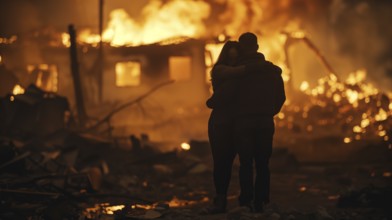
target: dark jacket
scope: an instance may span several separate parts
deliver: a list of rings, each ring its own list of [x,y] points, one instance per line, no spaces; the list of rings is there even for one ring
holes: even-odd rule
[[[214,94],[207,102],[208,106],[233,117],[245,115],[253,115],[265,117],[272,117],[279,112],[285,100],[284,84],[281,76],[282,70],[277,66],[265,60],[263,55],[259,53],[248,56],[244,56],[238,65],[245,65],[246,69],[245,72],[247,76],[242,78],[229,80],[224,82],[219,87],[215,89]]]
[[[279,67],[267,61],[260,60],[259,62],[264,62],[264,68],[262,72],[254,72],[258,70],[250,68],[248,64],[246,70],[245,70],[247,77],[240,79],[235,82],[237,86],[237,92],[233,98],[234,108],[234,113],[236,116],[249,115],[256,115],[265,117],[272,117],[280,111],[286,99],[283,80],[281,75],[282,71]],[[255,55],[243,58],[244,65],[248,62],[255,62],[255,60],[259,59],[257,53]]]

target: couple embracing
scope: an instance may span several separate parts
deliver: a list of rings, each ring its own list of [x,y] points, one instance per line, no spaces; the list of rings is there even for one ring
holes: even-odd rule
[[[232,166],[235,156],[238,155],[240,163],[239,174],[241,192],[239,198],[239,205],[248,207],[252,211],[263,212],[263,206],[269,202],[270,184],[269,160],[272,152],[272,146],[274,131],[274,122],[273,118],[281,109],[285,100],[284,84],[281,76],[282,70],[277,66],[266,60],[263,54],[258,52],[258,42],[255,34],[247,32],[241,35],[238,41],[230,41],[226,42],[211,72],[211,78],[214,93],[207,102],[207,106],[212,109],[208,125],[208,132],[214,164],[213,173],[213,179],[216,192],[212,205],[204,210],[205,214],[225,213],[227,202],[227,193],[232,171]],[[256,171],[255,180],[254,179],[254,167]]]

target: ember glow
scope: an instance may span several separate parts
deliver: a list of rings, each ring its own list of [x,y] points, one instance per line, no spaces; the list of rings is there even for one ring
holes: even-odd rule
[[[112,215],[117,211],[123,210],[127,206],[125,205],[112,205],[109,203],[101,203],[99,204],[95,204],[94,207],[90,207],[85,209],[83,213],[87,218],[91,219],[95,219],[102,214]],[[209,202],[209,198],[208,197],[204,197],[200,200],[182,200],[174,196],[171,200],[167,202],[170,208],[177,208],[203,203]],[[148,204],[136,204],[130,205],[129,209],[136,210],[153,210],[158,208],[159,204],[160,203]]]
[[[121,210],[126,206],[122,205],[118,205],[114,206],[110,206],[105,208],[105,212],[108,214],[114,214],[115,211]]]
[[[17,42],[18,37],[14,35],[8,38],[2,37],[0,37],[0,44],[11,44],[15,42],[16,40]]]
[[[132,205],[131,208],[134,209],[141,209],[150,210],[155,208],[156,206],[156,204],[151,205],[135,204],[136,205]]]
[[[191,146],[189,144],[185,142],[181,143],[181,148],[186,151],[190,150]]]
[[[15,85],[15,88],[14,86],[12,94],[14,95],[23,94],[25,92],[24,88],[19,85]]]
[[[125,208],[125,205],[111,205],[108,203],[103,203],[99,204],[95,204],[94,207],[86,208],[83,213],[87,218],[92,219],[98,216],[102,213],[103,214],[113,215],[115,211],[117,211],[121,210]]]
[[[308,189],[304,186],[301,186],[298,190],[301,192],[304,192]]]
[[[329,198],[327,199],[332,200],[336,200],[340,198],[340,195],[331,195],[327,197]]]
[[[389,141],[388,130],[391,126],[389,120],[392,115],[390,107],[392,100],[389,95],[381,92],[370,83],[366,82],[366,71],[362,69],[348,75],[347,79],[344,81],[339,80],[335,74],[331,74],[318,80],[316,85],[312,87],[307,81],[302,82],[299,88],[300,91],[307,95],[309,101],[305,101],[304,105],[294,103],[285,107],[282,113],[279,113],[277,118],[286,122],[281,125],[292,128],[293,119],[285,116],[302,112],[302,118],[307,118],[310,110],[314,110],[321,107],[326,114],[332,114],[328,117],[324,116],[312,116],[311,124],[304,125],[306,131],[310,133],[316,130],[325,130],[325,126],[338,126],[344,119],[345,123],[340,125],[343,128],[351,126],[351,129],[345,129],[343,133],[342,142],[347,144],[364,139],[373,139],[378,137],[385,141]]]
[[[169,202],[169,207],[174,208],[179,207],[183,207],[193,205],[200,203],[204,203],[209,201],[209,199],[208,197],[204,197],[202,200],[198,201],[183,200],[176,198],[178,197],[172,197],[174,198],[170,201]]]
[[[343,142],[347,144],[352,142],[351,138],[349,137],[345,137],[343,141]]]

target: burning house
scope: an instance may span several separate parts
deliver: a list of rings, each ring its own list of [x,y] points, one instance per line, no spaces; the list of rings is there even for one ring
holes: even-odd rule
[[[160,83],[172,80],[176,82],[162,90],[156,99],[165,101],[153,103],[148,107],[151,111],[154,107],[167,112],[180,112],[195,108],[201,109],[209,95],[209,86],[206,77],[205,54],[205,41],[184,38],[169,42],[162,42],[154,44],[129,47],[112,47],[105,44],[104,49],[102,84],[100,89],[97,73],[97,65],[99,54],[99,49],[90,45],[83,45],[79,48],[80,58],[80,68],[82,83],[82,93],[84,97],[86,108],[98,103],[123,103],[134,99]],[[10,69],[19,70],[16,74],[20,80],[18,84],[14,85],[14,93],[18,93],[17,88],[27,87],[30,83],[34,83],[43,90],[60,94],[69,98],[71,104],[75,105],[75,98],[69,55],[69,48],[64,46],[55,47],[45,44],[39,46],[39,53],[42,58],[41,62],[37,64],[36,57],[27,57],[21,61],[18,57],[23,57],[27,47],[15,44],[2,47],[2,56],[6,58],[7,62],[5,66]],[[121,117],[130,117],[128,113]],[[131,119],[133,124],[136,121]]]
[[[15,71],[15,75],[19,79],[18,83],[14,82],[13,94],[24,93],[17,88],[25,88],[30,84],[34,84],[44,91],[53,92],[68,97],[74,111],[82,105],[88,109],[89,116],[95,116],[106,113],[117,105],[137,98],[158,84],[170,81],[174,82],[146,103],[148,111],[145,111],[146,107],[139,104],[137,110],[124,111],[110,123],[117,128],[117,135],[127,135],[131,133],[148,133],[154,137],[160,139],[164,136],[170,139],[178,139],[182,134],[171,131],[164,135],[153,131],[163,130],[161,124],[174,124],[182,117],[192,117],[201,113],[205,102],[209,95],[209,79],[205,69],[210,67],[216,57],[210,51],[206,51],[207,40],[202,38],[197,39],[200,24],[171,20],[173,24],[164,24],[169,29],[164,32],[150,32],[145,26],[144,30],[132,25],[132,20],[124,10],[119,9],[112,12],[107,27],[101,36],[88,33],[90,29],[84,29],[77,33],[77,42],[78,68],[80,72],[81,88],[78,95],[74,82],[75,78],[72,74],[69,51],[70,45],[70,34],[57,32],[52,29],[36,31],[27,36],[15,36],[11,39],[2,38],[1,53],[6,67]],[[94,106],[102,103],[108,103],[107,108],[101,106],[98,110]],[[83,96],[83,103],[78,103],[77,96]],[[173,31],[172,26],[181,25]],[[155,22],[162,22],[156,17]],[[196,15],[197,20],[198,18],[205,15]],[[201,131],[196,129],[200,136]]]
[[[343,105],[351,111],[357,111],[361,102],[367,105],[374,96],[376,100],[376,110],[363,110],[357,115],[363,115],[363,120],[369,120],[369,124],[388,121],[391,113],[390,92],[386,90],[382,91],[366,81],[366,70],[350,69],[351,75],[341,73],[349,69],[347,64],[339,65],[342,61],[337,61],[334,56],[328,57],[322,54],[337,53],[317,43],[323,40],[327,42],[334,38],[333,34],[318,28],[319,33],[312,31],[315,27],[328,25],[317,17],[317,13],[325,14],[336,20],[340,15],[335,14],[340,3],[329,3],[298,1],[282,2],[276,6],[263,1],[250,3],[242,2],[170,1],[165,4],[159,1],[153,1],[143,6],[140,20],[133,19],[124,9],[111,10],[105,27],[100,25],[101,35],[93,28],[77,28],[76,36],[78,61],[81,81],[81,94],[75,94],[75,89],[69,56],[70,36],[67,32],[61,32],[48,28],[2,39],[1,50],[2,61],[8,69],[13,71],[19,80],[18,85],[14,85],[14,94],[33,83],[43,90],[57,93],[67,97],[71,104],[71,109],[77,115],[78,104],[74,97],[83,96],[85,107],[89,116],[96,118],[109,113],[113,109],[144,94],[158,84],[174,80],[175,82],[162,88],[143,102],[121,111],[110,120],[115,135],[124,136],[135,134],[147,133],[157,140],[169,139],[174,140],[194,138],[206,139],[206,124],[208,113],[204,103],[210,94],[209,87],[209,71],[215,60],[224,41],[237,36],[243,31],[253,31],[261,37],[260,50],[271,60],[282,68],[289,99],[283,113],[278,116],[278,128],[301,131],[308,135],[311,131],[314,137],[320,133],[313,134],[318,116],[307,117],[309,109],[322,108],[330,104]],[[357,123],[351,124],[350,120],[351,133],[344,134],[339,142],[344,143],[361,140]],[[374,130],[384,141],[389,141],[388,129],[390,125],[384,125]],[[300,112],[302,116],[296,119],[291,116],[287,117],[290,111]],[[276,15],[282,19],[272,22],[267,21]],[[310,105],[297,101],[314,99]],[[320,36],[313,41],[307,32],[312,32],[315,37]],[[343,110],[331,109],[341,115]],[[246,18],[246,10],[253,16]],[[295,5],[307,6],[303,8],[294,8]],[[363,133],[367,126],[360,126]],[[368,12],[358,10],[359,15]],[[291,15],[290,20],[282,14]],[[318,18],[312,22],[306,19]],[[222,25],[216,25],[217,20]]]

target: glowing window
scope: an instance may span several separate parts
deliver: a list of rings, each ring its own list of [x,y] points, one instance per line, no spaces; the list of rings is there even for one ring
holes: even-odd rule
[[[170,78],[179,81],[181,81],[190,79],[191,75],[191,59],[190,57],[180,56],[174,56],[169,58],[169,64]]]
[[[33,83],[38,87],[45,91],[53,92],[57,92],[58,90],[58,71],[56,65],[42,64],[38,64],[40,65],[29,65],[27,66],[27,70],[29,74],[29,83]]]
[[[130,61],[128,62],[121,62],[117,63],[115,67],[116,75],[116,86],[122,87],[127,86],[136,86],[140,85],[141,65],[139,62],[134,61]]]

